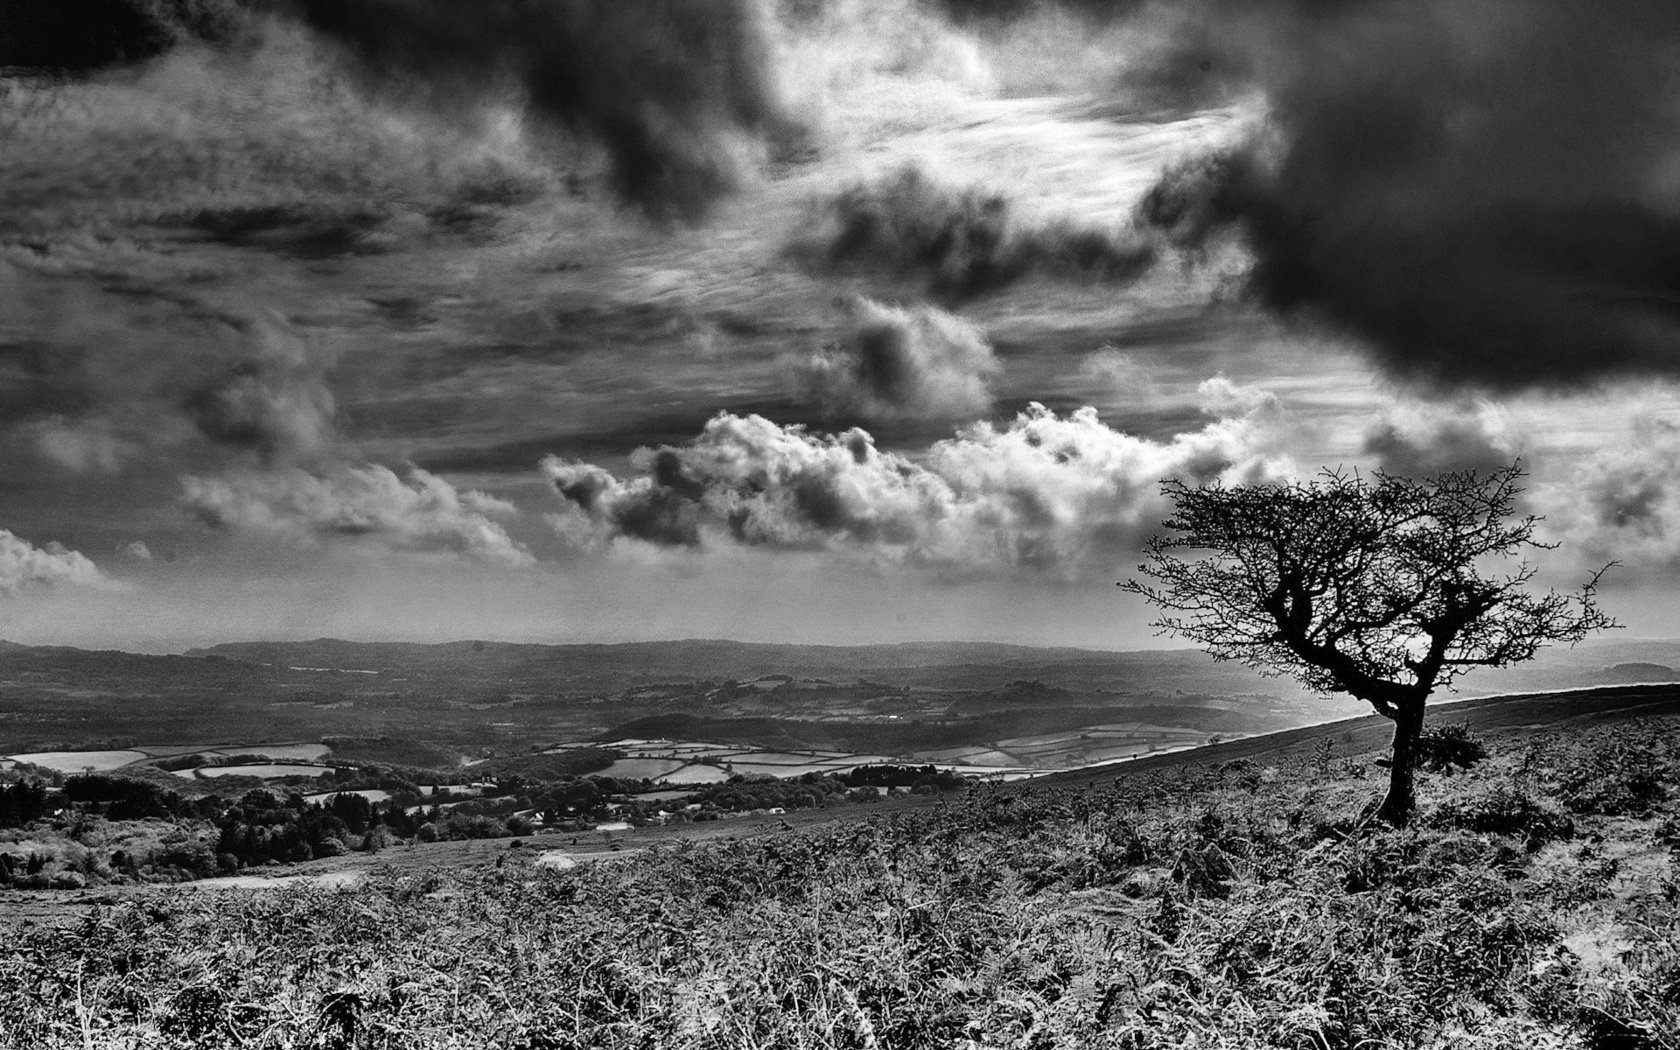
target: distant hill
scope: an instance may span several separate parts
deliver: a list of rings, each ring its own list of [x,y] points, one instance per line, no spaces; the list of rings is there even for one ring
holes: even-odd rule
[[[469,641],[442,643],[356,642],[325,638],[300,642],[238,642],[188,650],[185,656],[214,656],[260,663],[358,669],[373,669],[436,664],[513,666],[538,661],[583,672],[637,668],[650,672],[732,676],[859,671],[886,668],[904,669],[959,665],[1075,663],[1095,659],[1200,656],[1192,651],[1180,650],[1157,653],[1122,653],[1070,648],[1046,648],[994,643],[939,642],[850,646],[794,645],[716,640],[684,640],[590,644],[548,644]]]
[[[763,739],[845,738],[838,725],[921,724],[918,737],[992,738],[1024,725],[1058,727],[1087,713],[1106,721],[1137,721],[1139,708],[1171,714],[1147,719],[1214,732],[1263,732],[1363,713],[1355,700],[1308,695],[1289,678],[1269,678],[1189,649],[1126,652],[959,642],[834,646],[683,640],[605,644],[534,644],[472,640],[435,644],[317,640],[225,643],[171,656],[0,643],[0,752],[173,743],[387,737],[469,754],[508,753],[551,742],[588,739],[642,719],[699,718],[726,723],[764,719]],[[1524,693],[1674,680],[1680,661],[1680,641],[1616,641],[1543,652],[1539,660],[1505,671],[1466,676],[1461,695]],[[891,735],[882,728],[862,733],[870,740]]]
[[[1629,662],[1617,664],[1606,669],[1602,677],[1606,684],[1647,682],[1654,683],[1662,683],[1680,681],[1680,674],[1667,665],[1642,662]]]
[[[469,641],[436,644],[317,641],[230,643],[164,656],[46,646],[0,645],[0,752],[208,742],[389,737],[473,753],[508,753],[537,744],[584,739],[626,722],[675,714],[782,722],[799,735],[818,733],[812,723],[930,722],[923,736],[937,742],[942,726],[961,736],[980,724],[1032,726],[1052,708],[1090,711],[1097,721],[1137,720],[1133,707],[1178,712],[1182,725],[1223,729],[1236,723],[1253,732],[1321,720],[1326,709],[1287,680],[1266,679],[1238,665],[1218,664],[1194,650],[1118,652],[981,643],[914,643],[849,647],[762,644],[715,640],[556,645]]]

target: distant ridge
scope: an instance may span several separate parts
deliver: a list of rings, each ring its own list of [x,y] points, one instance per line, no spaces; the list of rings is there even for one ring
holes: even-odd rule
[[[779,659],[804,663],[829,661],[866,666],[880,665],[919,666],[928,663],[968,662],[978,657],[1020,656],[1040,660],[1048,656],[1079,658],[1120,655],[1123,651],[983,642],[918,642],[836,645],[747,642],[723,639],[683,639],[605,643],[542,643],[465,640],[438,643],[362,642],[320,637],[309,641],[233,642],[187,650],[183,655],[195,657],[217,656],[266,662],[310,653],[340,659],[356,656],[380,659],[411,658],[418,653],[446,653],[453,657],[470,659],[481,654],[527,656],[542,654],[608,655],[625,656],[677,653],[704,656],[712,654],[738,660],[742,658]],[[1124,651],[1156,653],[1195,653],[1189,649]]]

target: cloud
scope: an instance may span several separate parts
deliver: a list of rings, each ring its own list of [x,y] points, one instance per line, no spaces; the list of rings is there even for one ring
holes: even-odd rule
[[[1054,7],[1062,7],[1100,18],[1120,17],[1143,5],[1144,0],[937,0],[938,5],[950,18],[959,23],[982,22],[1012,22],[1032,16]]]
[[[1144,202],[1141,215],[1185,246],[1202,247],[1234,235],[1254,256],[1248,283],[1258,300],[1276,311],[1320,319],[1361,338],[1392,373],[1428,382],[1489,388],[1563,385],[1607,375],[1675,372],[1680,366],[1680,69],[1680,8],[1664,0],[1567,1],[1538,5],[1512,0],[1421,0],[1417,3],[1207,0],[1200,26],[1216,25],[1219,45],[1253,71],[1269,105],[1266,128],[1241,147],[1174,167]]]
[[[134,447],[115,431],[110,420],[103,418],[71,419],[60,414],[20,423],[19,433],[37,454],[58,468],[77,474],[115,474],[133,454]]]
[[[1440,405],[1417,405],[1390,411],[1384,419],[1368,428],[1363,437],[1362,451],[1375,459],[1378,467],[1390,473],[1411,478],[1430,477],[1451,471],[1469,470],[1484,474],[1511,465],[1523,451],[1521,436],[1513,433],[1503,413],[1487,400]]]
[[[960,576],[1033,575],[1056,580],[1121,569],[1167,510],[1158,483],[1168,476],[1200,481],[1257,482],[1288,474],[1292,464],[1275,451],[1275,434],[1266,421],[1248,417],[1225,419],[1161,443],[1108,428],[1089,407],[1061,416],[1035,403],[1004,427],[981,423],[964,428],[915,459],[878,449],[864,429],[822,435],[755,416],[718,415],[688,444],[640,450],[631,458],[632,473],[622,479],[596,465],[549,457],[542,468],[566,504],[551,520],[562,536],[577,546],[604,547],[621,541],[695,549],[735,545],[781,550],[827,551]]]
[[[1275,416],[1283,411],[1280,399],[1273,393],[1260,387],[1239,384],[1220,374],[1202,381],[1197,388],[1197,399],[1202,413],[1216,418],[1267,416]]]
[[[529,564],[534,558],[493,518],[515,514],[513,506],[476,491],[460,492],[441,478],[414,468],[403,478],[380,465],[339,465],[321,473],[294,468],[234,473],[218,477],[184,477],[184,503],[210,527],[275,537],[308,547],[325,543],[351,543],[402,552],[455,555],[471,561],[514,566]]]
[[[93,562],[82,554],[53,541],[38,547],[6,530],[0,528],[0,596],[10,597],[25,589],[72,584],[97,584],[106,579]]]
[[[1082,384],[1100,391],[1107,396],[1132,404],[1151,404],[1161,400],[1160,390],[1148,368],[1132,355],[1110,344],[1105,344],[1082,358],[1077,374]]]
[[[348,48],[372,84],[397,97],[458,113],[510,93],[520,97],[532,118],[554,131],[578,132],[604,145],[609,155],[612,186],[624,199],[660,218],[695,219],[741,180],[744,146],[798,136],[783,111],[774,82],[765,3],[752,0],[490,0],[464,4],[449,0],[298,0],[307,24]]]
[[[1645,572],[1672,574],[1680,570],[1680,426],[1648,416],[1633,422],[1626,440],[1585,460],[1565,479],[1534,487],[1529,501],[1543,517],[1545,533],[1563,543],[1564,551],[1593,566],[1616,559]]]
[[[1021,219],[1008,197],[972,189],[961,190],[938,183],[911,165],[882,180],[850,187],[816,207],[809,229],[791,248],[793,256],[810,269],[914,281],[942,300],[957,302],[994,292],[1034,272],[1056,277],[1128,281],[1142,274],[1154,258],[1152,247],[1122,228],[1102,229],[1063,220],[1036,222]]]
[[[269,463],[326,448],[334,434],[335,401],[326,383],[324,355],[311,353],[302,339],[271,324],[239,325],[250,330],[249,350],[244,359],[215,378],[197,386],[182,399],[185,412],[204,437],[225,447],[253,451]]]
[[[245,4],[232,0],[85,0],[76,4],[45,3],[14,0],[5,6],[5,32],[0,34],[0,66],[76,73],[154,57],[190,39],[228,43],[247,27],[249,13]]]
[[[10,276],[12,296],[0,296],[0,330],[27,331],[28,338],[12,342],[0,334],[0,403],[11,426],[0,428],[0,441],[37,464],[82,475],[114,475],[173,459],[285,462],[326,451],[335,443],[335,401],[328,382],[337,355],[332,343],[270,311],[202,303],[172,292],[143,288],[98,291],[0,262],[0,289]]]
[[[60,123],[83,98],[130,120],[86,122],[109,140],[79,159],[76,182],[113,184],[90,198],[129,197],[136,186],[204,177],[202,208],[185,208],[167,218],[218,240],[316,256],[386,250],[416,225],[469,226],[506,196],[469,177],[454,201],[432,201],[462,170],[511,108],[518,113],[519,162],[533,143],[579,187],[602,166],[616,196],[660,219],[698,219],[717,198],[737,187],[760,156],[804,148],[803,131],[783,112],[766,0],[491,0],[465,5],[446,0],[96,0],[70,5],[19,0],[5,4],[0,66],[75,73],[146,62],[136,73],[74,85],[72,93],[33,80],[17,86],[32,109]],[[64,188],[50,185],[14,204],[63,209]],[[406,115],[436,117],[419,136],[403,134]],[[273,146],[265,166],[243,162]],[[160,141],[134,144],[148,130]],[[369,106],[369,95],[393,105]],[[81,150],[86,142],[52,144]]]
[[[871,421],[910,418],[954,419],[980,416],[991,406],[990,382],[1001,368],[981,328],[965,320],[932,307],[897,308],[860,298],[851,305],[855,326],[845,339],[813,355],[808,364],[811,380],[825,414]]]

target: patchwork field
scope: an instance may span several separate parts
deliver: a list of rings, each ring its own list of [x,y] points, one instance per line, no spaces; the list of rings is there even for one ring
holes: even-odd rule
[[[136,750],[106,750],[102,751],[66,751],[25,753],[8,756],[12,761],[35,765],[61,773],[106,772],[142,761],[150,757],[144,752]]]

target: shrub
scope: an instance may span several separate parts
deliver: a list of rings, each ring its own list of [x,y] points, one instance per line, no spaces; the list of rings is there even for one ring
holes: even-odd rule
[[[1468,726],[1462,723],[1449,723],[1425,730],[1420,736],[1416,744],[1417,761],[1420,766],[1434,772],[1450,772],[1454,767],[1468,769],[1487,757],[1487,751],[1484,745],[1470,734]]]
[[[1540,800],[1509,784],[1499,783],[1479,792],[1468,792],[1439,807],[1432,816],[1431,823],[1441,827],[1454,827],[1482,833],[1523,836],[1531,852],[1549,841],[1571,838],[1574,833],[1574,822],[1558,805],[1548,800]]]
[[[1666,797],[1667,765],[1650,746],[1616,741],[1609,745],[1576,753],[1572,767],[1560,775],[1559,794],[1565,805],[1575,813],[1607,815],[1647,815],[1655,804]]]

